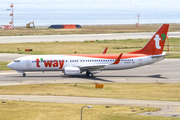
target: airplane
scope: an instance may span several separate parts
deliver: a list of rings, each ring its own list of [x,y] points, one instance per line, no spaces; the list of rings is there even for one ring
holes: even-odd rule
[[[168,27],[169,29],[169,24],[163,24],[143,48],[129,53],[123,54],[124,53],[116,54],[78,54],[56,55],[33,55],[29,56],[21,57],[8,64],[7,67],[8,67],[20,73],[23,73],[23,77],[27,77],[25,72],[39,71],[45,72],[43,71],[61,71],[66,75],[80,75],[84,72],[86,72],[86,76],[88,77],[92,77],[94,71],[111,70],[118,70],[129,69],[151,64],[164,59],[165,57],[166,52],[163,52],[165,41],[167,37]]]

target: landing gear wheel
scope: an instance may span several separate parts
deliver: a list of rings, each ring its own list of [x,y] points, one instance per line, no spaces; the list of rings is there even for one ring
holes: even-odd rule
[[[26,77],[26,75],[27,74],[23,73],[23,77]]]
[[[93,74],[91,72],[87,71],[86,74],[87,77],[93,77]]]
[[[89,72],[88,77],[93,77],[93,75],[94,74],[90,73]]]

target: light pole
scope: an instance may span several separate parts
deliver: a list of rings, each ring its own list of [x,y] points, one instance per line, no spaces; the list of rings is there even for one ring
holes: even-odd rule
[[[82,120],[82,111],[84,107],[88,107],[90,109],[93,107],[91,106],[83,106],[81,109],[81,120]]]

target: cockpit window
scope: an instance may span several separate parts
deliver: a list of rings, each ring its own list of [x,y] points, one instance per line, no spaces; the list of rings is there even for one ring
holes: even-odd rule
[[[15,63],[16,61],[16,63],[21,61],[19,60],[14,60]]]

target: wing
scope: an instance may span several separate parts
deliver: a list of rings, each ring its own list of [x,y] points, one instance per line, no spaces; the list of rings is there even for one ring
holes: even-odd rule
[[[114,63],[110,64],[97,64],[83,65],[79,66],[80,69],[85,71],[88,70],[100,70],[105,68],[105,66],[109,65],[113,65],[118,64],[122,56],[122,52],[115,61]]]

